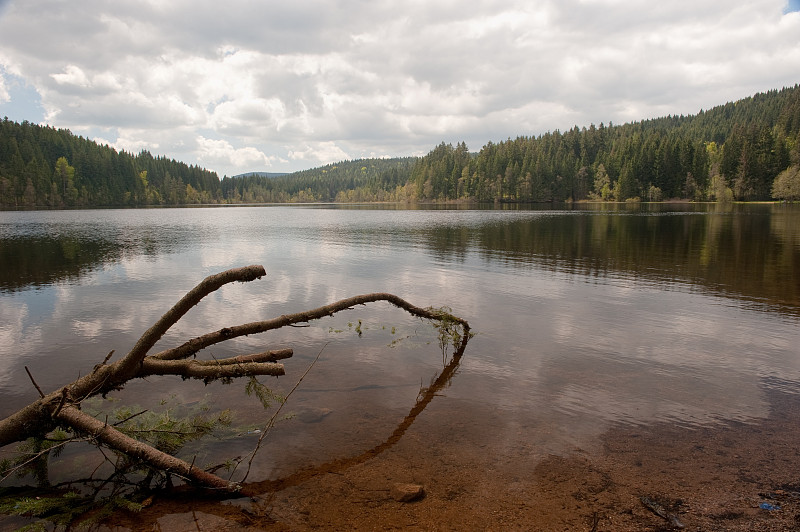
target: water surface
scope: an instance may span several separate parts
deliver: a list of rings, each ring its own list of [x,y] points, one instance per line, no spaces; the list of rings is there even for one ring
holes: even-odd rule
[[[448,306],[471,323],[475,333],[453,378],[423,413],[426,438],[446,440],[453,423],[465,424],[476,443],[502,454],[524,445],[544,455],[590,447],[612,425],[670,423],[695,427],[758,420],[770,413],[765,391],[775,388],[795,393],[800,385],[800,208],[783,205],[754,205],[718,211],[713,205],[608,207],[604,206],[563,209],[406,209],[370,207],[280,206],[123,210],[0,212],[0,415],[4,416],[38,397],[23,369],[28,366],[42,388],[52,390],[88,371],[113,349],[120,357],[155,320],[205,276],[233,267],[263,263],[268,276],[256,282],[226,286],[193,309],[157,346],[167,347],[209,330],[311,308],[359,293],[392,292],[420,306]],[[386,305],[376,304],[311,324],[213,348],[205,356],[220,356],[288,345],[297,353],[287,364],[287,377],[266,382],[286,392],[321,350],[323,355],[285,408],[296,417],[280,424],[271,438],[272,451],[257,463],[255,480],[285,475],[304,463],[357,454],[385,440],[408,412],[421,389],[440,373],[445,365],[433,329]],[[214,408],[236,409],[236,425],[262,424],[268,417],[255,399],[245,396],[242,385],[209,385],[165,377],[131,383],[119,398],[146,405],[171,397],[176,404],[210,401]],[[202,450],[207,462],[252,448],[253,438],[245,434],[224,445]],[[493,431],[481,430],[491,414]]]

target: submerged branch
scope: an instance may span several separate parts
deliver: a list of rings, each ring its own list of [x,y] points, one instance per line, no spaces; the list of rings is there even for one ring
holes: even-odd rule
[[[397,426],[388,438],[379,444],[355,456],[337,459],[312,467],[300,470],[288,476],[279,479],[248,483],[243,478],[241,493],[255,498],[261,493],[278,491],[299,484],[319,475],[341,472],[371,459],[389,449],[399,441],[420,414],[439,392],[450,385],[453,377],[458,369],[471,334],[463,334],[451,359],[439,374],[433,378],[429,386],[420,390],[416,401],[406,416]]]
[[[130,437],[124,434],[112,426],[84,413],[71,405],[62,409],[59,415],[59,420],[79,431],[88,435],[105,445],[113,449],[145,463],[154,469],[175,474],[211,488],[220,489],[227,491],[238,491],[240,486],[209,473],[171,455],[164,453],[145,443]]]
[[[315,358],[300,377],[293,387],[285,397],[275,412],[268,421],[261,433],[254,449],[250,454],[247,465],[247,468],[241,482],[244,483],[248,476],[251,470],[253,460],[261,447],[263,441],[275,424],[275,421],[282,410],[288,399],[295,391],[299,386],[306,376],[318,361],[325,347],[324,345]]]

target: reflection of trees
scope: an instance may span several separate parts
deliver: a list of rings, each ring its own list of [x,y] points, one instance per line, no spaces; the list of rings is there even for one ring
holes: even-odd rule
[[[547,216],[483,225],[475,228],[466,236],[456,234],[459,244],[450,243],[448,248],[476,246],[485,259],[521,266],[533,264],[542,268],[594,276],[619,273],[660,282],[683,282],[698,285],[720,294],[732,294],[778,306],[800,307],[800,290],[795,281],[800,275],[800,228],[797,224],[798,212],[785,206],[767,206],[763,209],[751,207],[744,211],[696,214],[692,213],[649,215],[618,213],[575,213],[571,215]]]
[[[420,240],[427,243],[429,253],[439,260],[463,262],[469,250],[471,242],[471,236],[473,228],[461,225],[443,225],[425,229],[418,232]]]
[[[324,241],[403,248],[423,245],[435,259],[447,262],[463,262],[472,250],[490,261],[506,263],[513,267],[536,267],[594,276],[617,274],[631,275],[662,282],[678,281],[694,284],[722,294],[728,293],[773,304],[800,307],[800,287],[795,283],[800,274],[800,214],[794,205],[730,205],[723,209],[696,204],[689,207],[697,212],[683,212],[688,206],[673,207],[677,212],[669,213],[670,205],[645,205],[604,204],[585,210],[579,203],[570,214],[543,212],[538,216],[503,217],[487,216],[484,223],[454,221],[430,226],[412,228],[390,225],[351,229],[346,226],[323,232]],[[154,255],[175,252],[198,237],[189,229],[159,226],[130,235],[110,233],[103,238],[95,234],[82,233],[72,236],[24,236],[0,241],[0,290],[12,290],[77,278],[105,263],[116,261],[128,254]]]
[[[771,230],[782,243],[786,249],[783,251],[789,251],[800,248],[800,222],[798,222],[798,213],[797,209],[789,206],[782,205],[776,207],[770,219],[771,226]]]
[[[189,230],[167,227],[144,228],[132,235],[125,231],[103,231],[90,226],[86,230],[67,234],[45,234],[25,235],[0,239],[0,291],[20,290],[32,286],[42,286],[68,280],[76,280],[106,264],[119,261],[124,257],[134,255],[153,256],[173,252],[188,245],[194,239]]]
[[[107,240],[84,239],[73,237],[60,237],[38,236],[25,238],[3,239],[0,245],[0,290],[16,290],[31,286],[39,286],[70,279],[76,279],[103,263],[118,259],[121,253],[120,248]]]

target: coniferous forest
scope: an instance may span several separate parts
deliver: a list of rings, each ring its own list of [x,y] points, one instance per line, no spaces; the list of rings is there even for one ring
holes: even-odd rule
[[[774,90],[687,116],[669,116],[621,125],[593,125],[488,143],[475,154],[463,143],[438,145],[424,157],[347,161],[277,177],[254,174],[219,179],[217,173],[143,151],[135,155],[96,143],[65,130],[4,119],[0,125],[0,207],[84,207],[279,202],[465,201],[496,202],[555,202],[587,200],[652,201],[679,199],[721,201],[800,200],[800,85]]]

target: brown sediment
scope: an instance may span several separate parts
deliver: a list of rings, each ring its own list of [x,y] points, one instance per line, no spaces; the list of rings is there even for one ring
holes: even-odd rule
[[[591,450],[576,449],[558,455],[537,453],[536,446],[517,443],[499,451],[496,440],[501,421],[490,412],[470,412],[470,421],[457,420],[443,401],[427,422],[417,423],[398,442],[365,460],[352,461],[348,466],[282,484],[251,499],[224,502],[177,499],[158,501],[139,515],[117,515],[113,525],[119,530],[350,530],[548,530],[628,531],[677,529],[675,521],[661,517],[642,504],[642,497],[654,502],[690,530],[784,531],[800,529],[800,395],[771,391],[771,417],[752,423],[721,424],[713,427],[691,428],[665,424],[619,427],[608,430]],[[397,482],[424,485],[425,498],[404,504],[390,494]],[[433,420],[449,419],[448,437],[432,440],[426,435]],[[760,509],[765,501],[780,510]]]

